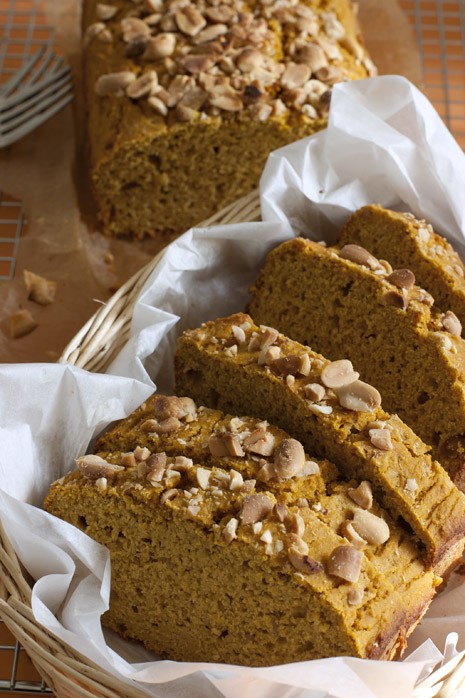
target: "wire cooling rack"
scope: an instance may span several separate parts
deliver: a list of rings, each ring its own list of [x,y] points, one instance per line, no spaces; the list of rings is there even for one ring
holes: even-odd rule
[[[6,194],[0,192],[0,281],[7,281],[12,279],[14,275],[17,255],[20,238],[26,234],[27,228],[27,222],[23,208],[22,203],[10,197]]]
[[[416,0],[400,0],[401,5],[413,28],[420,56],[423,75],[423,90],[447,125],[460,145],[465,149],[465,0],[455,2]]]
[[[0,0],[0,85],[6,82],[23,64],[25,57],[31,55],[41,48],[51,46],[54,40],[54,30],[46,24],[39,0]],[[23,208],[22,203],[11,198],[8,194],[0,192],[0,282],[10,280],[14,277],[19,241],[27,232],[27,222]]]
[[[420,56],[423,76],[423,89],[461,146],[465,149],[465,0],[453,2],[418,0],[399,0],[407,18],[411,22]],[[40,0],[0,0],[0,84],[8,79],[22,64],[24,57],[46,45],[52,45],[54,38],[53,28],[47,27],[41,9]],[[0,621],[0,694],[13,696],[51,694],[19,645]],[[26,233],[27,223],[21,203],[0,192],[0,282],[13,278],[17,248],[21,237]]]

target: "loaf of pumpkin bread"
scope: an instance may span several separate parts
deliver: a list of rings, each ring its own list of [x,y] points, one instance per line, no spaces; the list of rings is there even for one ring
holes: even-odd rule
[[[465,268],[458,254],[446,239],[434,231],[431,225],[424,220],[415,218],[412,213],[401,213],[385,209],[378,205],[369,205],[363,207],[350,216],[342,229],[338,242],[340,247],[349,244],[357,244],[369,251],[375,257],[386,260],[396,269],[407,268],[415,274],[417,284],[433,296],[435,304],[444,311],[452,311],[460,321],[461,325],[465,325]]]
[[[425,564],[423,551],[416,537],[378,505],[369,480],[343,479],[334,464],[308,457],[300,442],[258,418],[236,417],[198,406],[190,399],[154,395],[132,415],[98,439],[97,454],[77,458],[78,469],[53,485],[45,503],[48,511],[69,521],[109,548],[112,566],[110,610],[104,615],[104,623],[126,637],[142,640],[147,648],[171,659],[265,665],[338,655],[389,659],[404,648],[406,639],[426,609],[440,580]]]
[[[380,502],[393,519],[407,522],[425,549],[425,557],[439,574],[460,559],[465,525],[465,498],[439,463],[431,459],[428,448],[398,416],[385,413],[378,390],[362,381],[349,360],[341,359],[332,362],[303,345],[266,326],[257,327],[249,315],[240,313],[230,317],[205,323],[200,328],[186,331],[179,340],[175,360],[177,392],[190,396],[200,403],[235,413],[245,413],[272,421],[302,443],[307,451],[331,460],[348,479],[354,477],[369,481]],[[293,284],[299,279],[300,267],[294,266]]]
[[[221,3],[208,0],[109,0],[105,4],[92,0],[83,1],[85,87],[92,182],[104,232],[110,235],[139,237],[182,233],[256,187],[267,156],[273,150],[325,127],[333,83],[374,75],[374,67],[364,49],[351,0],[225,0]]]

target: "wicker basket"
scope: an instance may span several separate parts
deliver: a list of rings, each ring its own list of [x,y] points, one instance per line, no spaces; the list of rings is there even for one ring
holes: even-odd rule
[[[31,583],[21,566],[0,524],[0,617],[24,648],[44,680],[54,691],[59,698],[141,698],[146,697],[146,693],[117,679],[100,668],[59,640],[37,623],[31,609]],[[103,371],[123,346],[129,336],[133,307],[141,289],[161,257],[162,251],[144,268],[120,288],[118,292],[104,305],[100,308],[64,350],[59,362],[67,363],[92,371]],[[465,697],[465,651],[443,668],[434,672],[415,689],[412,698],[453,698]],[[260,220],[259,192],[255,191],[201,224],[202,226],[255,221]]]

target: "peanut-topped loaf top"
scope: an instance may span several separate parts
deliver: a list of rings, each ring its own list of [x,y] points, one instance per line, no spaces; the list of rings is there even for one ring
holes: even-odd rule
[[[273,664],[327,656],[345,655],[389,659],[404,648],[406,639],[427,608],[440,580],[425,565],[423,552],[415,536],[381,508],[368,480],[342,480],[335,466],[307,455],[300,442],[258,418],[238,417],[197,406],[191,399],[154,395],[132,415],[98,439],[99,453],[77,458],[77,470],[53,484],[46,501],[47,510],[77,526],[110,549],[112,568],[110,609],[103,621],[124,636],[142,640],[146,647],[172,659],[187,661],[219,661],[257,665]]]
[[[301,441],[307,450],[334,462],[346,477],[358,477],[370,481],[377,497],[393,518],[403,518],[410,525],[420,541],[425,545],[430,562],[441,571],[460,556],[465,525],[465,497],[454,485],[442,467],[430,457],[428,447],[396,416],[382,410],[379,391],[360,380],[350,361],[342,359],[332,362],[303,345],[291,340],[268,326],[257,326],[247,314],[240,314],[206,323],[197,329],[185,332],[180,338],[175,360],[177,391],[192,397],[201,403],[238,413],[243,412],[270,420]]]
[[[300,1],[296,0],[138,0],[116,0],[105,3],[84,0],[84,46],[89,135],[94,187],[106,233],[138,236],[182,232],[248,192],[256,185],[267,155],[276,148],[317,131],[326,125],[332,87],[336,82],[362,78],[374,73],[374,67],[364,48],[352,4],[349,0]]]
[[[407,268],[393,270],[388,261],[379,260],[362,247],[352,244],[327,248],[303,238],[297,238],[276,247],[270,254],[252,289],[251,312],[258,322],[272,325],[296,340],[307,344],[332,359],[349,358],[357,371],[380,391],[386,409],[399,415],[432,449],[432,453],[448,471],[458,486],[464,488],[465,468],[465,343],[461,336],[461,324],[453,312],[446,308],[437,309],[430,293],[415,284],[415,275]]]
[[[413,272],[416,278],[416,283],[432,295],[437,306],[444,311],[450,310],[457,316],[463,326],[465,323],[465,268],[459,256],[445,238],[435,232],[430,224],[414,217],[412,213],[402,213],[385,209],[378,205],[369,205],[360,209],[350,216],[342,229],[338,243],[340,247],[347,244],[359,244],[376,257],[387,260],[394,268],[407,268]]]

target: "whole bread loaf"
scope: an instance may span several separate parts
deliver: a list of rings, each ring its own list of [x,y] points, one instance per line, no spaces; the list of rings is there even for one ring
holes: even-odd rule
[[[168,658],[186,661],[216,661],[254,665],[269,665],[328,656],[345,655],[389,659],[403,649],[407,637],[425,611],[440,580],[425,563],[424,551],[416,537],[379,505],[369,481],[343,477],[332,463],[308,457],[299,441],[261,419],[226,415],[217,410],[198,407],[191,399],[153,395],[131,416],[98,439],[98,453],[77,459],[77,469],[51,487],[45,508],[85,531],[110,549],[112,572],[110,608],[104,617],[104,623],[126,637],[142,640],[146,647]]]
[[[375,72],[361,39],[351,0],[225,0],[221,2],[210,0],[114,0],[105,4],[92,0],[84,0],[84,52],[85,82],[92,181],[103,229],[107,234],[137,237],[180,234],[256,187],[268,152],[325,127],[333,83],[365,77]]]

